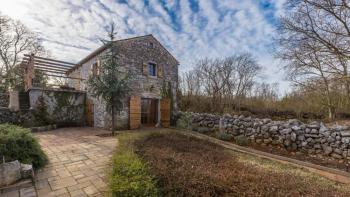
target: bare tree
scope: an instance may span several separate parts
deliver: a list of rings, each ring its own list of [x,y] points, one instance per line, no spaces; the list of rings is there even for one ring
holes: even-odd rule
[[[348,66],[350,58],[350,29],[349,25],[350,15],[350,9],[348,0],[289,0],[287,6],[289,6],[289,11],[281,20],[279,31],[280,35],[278,39],[280,46],[278,52],[278,56],[285,60],[289,61],[289,64],[285,67],[289,74],[290,80],[294,82],[299,86],[310,91],[314,91],[324,98],[325,102],[322,104],[327,108],[329,118],[334,118],[335,103],[332,99],[331,87],[336,83],[342,83],[344,86],[344,94],[347,95],[347,107],[349,107],[350,91],[350,87],[349,70]]]
[[[0,12],[0,73],[1,77],[6,79],[10,79],[10,85],[14,85],[12,79],[16,78],[18,71],[18,66],[21,60],[23,54],[29,53],[36,54],[42,54],[46,52],[42,46],[40,40],[36,34],[32,32],[24,25],[19,21],[13,20],[6,16],[2,16]]]
[[[193,70],[188,72],[183,75],[181,84],[183,87],[182,92],[189,97],[198,96],[202,96],[210,98],[209,107],[210,111],[222,112],[225,107],[232,108],[236,101],[238,107],[240,104],[240,100],[245,97],[252,87],[254,83],[254,80],[261,68],[250,54],[246,53],[221,59],[208,59],[210,58],[203,59],[197,62]],[[190,101],[190,98],[186,99]]]

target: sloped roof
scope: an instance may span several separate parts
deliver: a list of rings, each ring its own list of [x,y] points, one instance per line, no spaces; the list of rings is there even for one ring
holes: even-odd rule
[[[81,66],[85,63],[89,61],[89,60],[93,58],[102,52],[106,49],[107,49],[109,45],[107,44],[105,44],[94,51],[77,63],[77,64],[78,65],[71,69],[73,70]],[[151,34],[148,35],[140,36],[123,39],[117,40],[113,42],[120,42],[125,41],[138,39],[146,37],[151,37],[158,42],[163,49],[176,61],[178,66],[179,65],[179,61],[161,44],[152,34]]]

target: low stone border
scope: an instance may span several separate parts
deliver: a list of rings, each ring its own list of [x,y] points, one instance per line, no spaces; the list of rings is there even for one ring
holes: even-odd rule
[[[57,129],[57,125],[55,124],[51,125],[49,125],[37,127],[32,127],[31,130],[33,132],[40,132],[52,130]]]
[[[17,159],[15,161],[3,163],[0,164],[0,188],[2,187],[6,187],[11,185],[22,179],[33,178],[34,178],[34,173],[32,165],[28,164],[24,164],[20,163]]]
[[[190,135],[200,139],[206,140],[213,143],[217,144],[231,150],[238,152],[249,154],[255,156],[289,164],[306,169],[310,171],[318,174],[327,178],[341,183],[350,184],[350,173],[335,169],[306,162],[290,158],[272,154],[241,146],[220,140],[206,135],[191,131],[178,130],[182,133],[186,135]]]

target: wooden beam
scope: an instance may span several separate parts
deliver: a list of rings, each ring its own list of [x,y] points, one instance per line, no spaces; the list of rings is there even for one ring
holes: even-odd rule
[[[49,70],[58,71],[67,72],[67,70],[63,69],[63,70],[58,68],[54,68],[42,66],[34,65],[35,68],[45,69]]]
[[[53,68],[62,69],[66,70],[66,71],[70,70],[70,68],[58,66],[48,64],[40,63],[35,62],[35,65],[44,66]]]
[[[40,70],[41,71],[53,73],[62,74],[66,74],[66,72],[61,72],[55,71],[44,69],[39,68],[35,68],[36,70]]]
[[[34,63],[37,64],[44,64],[49,66],[53,66],[53,67],[55,66],[64,67],[68,69],[72,68],[74,67],[62,64],[52,62],[41,60],[34,59]],[[25,61],[26,61],[30,60],[27,58],[22,59]]]
[[[87,80],[86,79],[71,77],[65,76],[53,75],[44,73],[44,75],[54,77],[66,78],[71,79],[83,80]]]
[[[68,62],[58,60],[47,58],[45,58],[37,56],[33,56],[35,60],[36,59],[40,59],[44,60],[49,61],[60,63],[66,64],[70,65],[75,66],[76,64]],[[30,57],[30,55],[25,54],[24,56],[26,57]]]
[[[49,67],[63,69],[68,70],[71,68],[60,66],[59,66],[52,64],[46,63],[42,63],[34,61],[34,64],[37,65]]]

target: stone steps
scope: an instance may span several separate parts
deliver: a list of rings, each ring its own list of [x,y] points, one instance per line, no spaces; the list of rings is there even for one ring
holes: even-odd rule
[[[20,109],[22,110],[29,109],[30,107],[30,102],[29,93],[25,92],[26,93],[19,93],[19,99]]]

